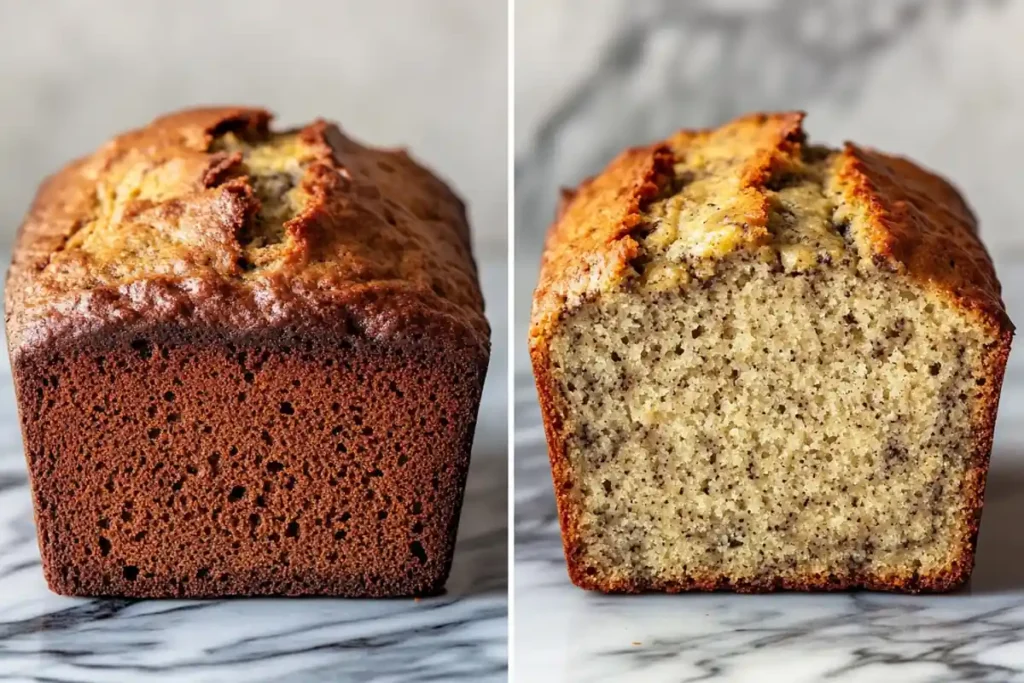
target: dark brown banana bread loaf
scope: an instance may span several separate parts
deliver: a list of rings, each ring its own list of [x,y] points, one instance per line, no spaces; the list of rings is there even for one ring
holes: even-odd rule
[[[807,144],[798,113],[750,115],[715,130],[682,131],[660,144],[626,151],[602,173],[567,195],[546,247],[531,329],[531,352],[545,424],[570,576],[581,587],[606,591],[827,589],[946,590],[962,584],[971,573],[998,399],[1012,334],[992,265],[977,235],[975,218],[952,186],[911,162],[850,144],[837,151]]]
[[[428,593],[441,589],[449,572],[481,389],[489,355],[489,341],[463,204],[442,182],[401,151],[363,147],[323,120],[288,132],[270,132],[268,112],[245,108],[212,108],[178,112],[114,139],[90,157],[74,162],[44,183],[19,233],[5,290],[7,331],[46,580],[55,592],[72,595],[161,596],[295,595],[389,596]]]

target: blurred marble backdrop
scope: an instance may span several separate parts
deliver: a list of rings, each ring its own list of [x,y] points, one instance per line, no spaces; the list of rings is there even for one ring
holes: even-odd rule
[[[0,11],[0,250],[5,252],[40,179],[73,157],[87,153],[117,131],[142,124],[164,111],[196,104],[225,103],[263,104],[278,114],[280,125],[299,123],[317,116],[338,120],[352,135],[377,144],[404,145],[452,181],[470,205],[479,250],[505,253],[507,218],[507,9],[505,1],[451,0],[178,0],[167,2],[49,0],[42,2],[1,0]]]
[[[623,147],[659,139],[677,128],[711,125],[750,110],[800,108],[810,113],[805,125],[814,140],[836,144],[848,139],[910,156],[950,177],[965,193],[980,217],[983,235],[1004,273],[1014,252],[1024,251],[1024,194],[1020,187],[1024,172],[1024,0],[517,0],[515,70],[516,287],[516,367],[526,371],[524,335],[543,234],[553,214],[558,185],[571,185],[597,171]],[[1024,320],[1024,293],[1006,292],[1013,319]]]

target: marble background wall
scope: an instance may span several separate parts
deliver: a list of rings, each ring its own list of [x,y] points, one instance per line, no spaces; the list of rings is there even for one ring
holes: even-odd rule
[[[507,8],[504,2],[469,0],[178,0],[167,2],[47,0],[43,2],[0,1],[0,251],[6,250],[40,179],[73,157],[89,152],[115,132],[144,123],[163,111],[196,104],[221,103],[262,104],[279,114],[279,124],[297,124],[317,116],[338,120],[352,135],[377,144],[404,145],[452,181],[469,203],[480,251],[505,253],[507,218]]]
[[[710,125],[749,110],[798,108],[808,111],[807,129],[813,139],[834,144],[849,139],[910,156],[952,178],[965,193],[980,217],[983,235],[994,254],[1005,284],[1013,255],[1024,250],[1024,192],[1020,190],[1024,150],[1024,0],[516,0],[516,127],[516,367],[526,372],[524,336],[542,237],[553,213],[557,186],[573,184],[598,170],[623,147],[655,140],[678,128]],[[1024,293],[1006,292],[1012,318],[1024,321]]]

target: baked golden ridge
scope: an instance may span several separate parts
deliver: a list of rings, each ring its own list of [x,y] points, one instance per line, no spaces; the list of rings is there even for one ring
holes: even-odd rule
[[[299,130],[270,134],[268,112],[240,107],[186,110],[159,118],[145,128],[116,137],[90,157],[76,161],[44,183],[18,235],[6,293],[8,331],[14,351],[48,333],[48,310],[73,307],[91,326],[129,314],[162,315],[158,300],[177,295],[202,308],[217,294],[243,297],[249,324],[275,320],[300,300],[315,300],[319,291],[358,300],[371,291],[386,293],[459,326],[483,345],[487,333],[463,205],[447,186],[402,151],[364,147],[341,133],[335,125],[319,120]],[[292,214],[269,243],[250,232],[262,205],[259,184],[247,180],[253,158],[242,150],[245,141],[286,142],[285,148],[261,154],[264,175],[278,175],[295,203]],[[350,311],[367,325],[387,326],[378,313],[353,303]],[[169,295],[170,282],[190,282]]]
[[[911,162],[848,143],[838,152],[806,143],[800,113],[752,114],[713,130],[683,131],[652,146],[626,150],[600,174],[567,193],[547,240],[533,306],[530,349],[544,421],[570,576],[581,587],[610,591],[721,589],[742,590],[868,588],[892,590],[946,590],[965,582],[970,573],[999,393],[1012,333],[991,262],[978,237],[974,217],[954,187]],[[835,488],[846,508],[814,518],[822,523],[841,520],[818,562],[797,543],[813,526],[806,513],[763,499],[763,515],[747,511],[753,499],[794,483]],[[939,482],[922,480],[900,494],[851,495],[842,479],[844,466],[866,491],[916,465]],[[890,537],[883,549],[855,520],[892,521],[903,505],[911,535],[932,525],[930,540]],[[925,398],[926,418],[909,416],[896,399],[906,386]],[[928,485],[955,510],[913,508]],[[786,376],[786,365],[799,357],[818,384]],[[837,418],[842,386],[859,397]],[[844,448],[827,446],[856,433],[847,447],[856,464],[842,463]],[[874,457],[866,444],[876,445],[882,466],[853,471]],[[834,505],[805,496],[803,510]],[[792,433],[803,434],[808,443],[786,445]],[[649,508],[673,508],[676,522]],[[939,413],[967,425],[939,424]],[[883,398],[874,388],[891,379]],[[840,343],[847,356],[828,355]],[[731,554],[754,553],[732,563]],[[872,377],[862,387],[857,372]],[[681,383],[701,389],[688,395]],[[749,533],[740,539],[730,525]]]
[[[269,130],[270,114],[260,109],[227,107],[181,111],[118,137],[45,181],[18,235],[6,288],[7,331],[46,579],[53,590],[65,594],[151,597],[271,594],[394,595],[429,593],[441,588],[449,571],[479,400],[489,355],[489,338],[463,204],[444,183],[401,151],[362,146],[325,120],[283,133]]]

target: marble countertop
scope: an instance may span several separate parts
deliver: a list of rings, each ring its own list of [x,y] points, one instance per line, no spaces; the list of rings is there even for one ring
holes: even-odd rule
[[[507,337],[504,257],[483,255],[481,261],[481,273],[492,326],[492,356],[480,414],[452,572],[444,595],[417,600],[243,599],[200,601],[170,600],[71,599],[49,593],[42,576],[6,351],[0,364],[0,681],[130,682],[315,681],[504,681],[507,673],[507,356],[504,343]]]

